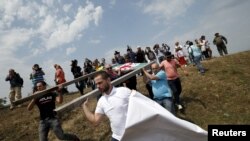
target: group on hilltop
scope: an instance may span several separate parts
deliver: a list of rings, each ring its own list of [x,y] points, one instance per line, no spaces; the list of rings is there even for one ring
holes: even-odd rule
[[[93,91],[96,87],[103,94],[98,97],[97,107],[94,113],[91,112],[88,107],[88,100],[82,103],[83,110],[88,120],[97,126],[103,118],[105,114],[110,120],[112,131],[112,141],[117,141],[121,139],[124,133],[128,107],[128,99],[130,94],[135,90],[137,90],[137,77],[142,75],[150,98],[175,116],[176,114],[176,110],[182,110],[184,107],[180,98],[182,91],[181,77],[178,71],[179,67],[183,71],[184,75],[188,75],[188,72],[186,68],[189,64],[196,66],[198,71],[201,75],[205,74],[207,69],[204,68],[201,62],[203,60],[208,60],[212,58],[212,50],[209,43],[203,34],[200,38],[193,41],[187,40],[183,46],[182,46],[178,40],[175,44],[173,51],[171,51],[171,47],[165,43],[160,44],[156,44],[151,47],[147,46],[144,49],[138,45],[136,53],[128,44],[126,53],[122,56],[119,51],[115,51],[112,60],[112,64],[108,64],[103,57],[100,62],[98,59],[92,61],[85,57],[82,68],[78,63],[78,60],[75,59],[71,61],[71,72],[74,78],[75,79],[94,72],[98,71],[94,77],[90,77],[86,79],[75,82],[75,85],[82,96],[86,87],[91,87]],[[47,140],[49,130],[52,129],[58,138],[64,140],[71,140],[78,141],[80,140],[76,135],[72,134],[64,133],[58,118],[54,113],[55,103],[62,103],[63,99],[63,94],[68,92],[67,88],[63,88],[61,84],[66,82],[64,70],[59,64],[54,64],[55,72],[54,79],[55,85],[58,85],[58,90],[54,92],[50,92],[37,98],[32,99],[28,106],[28,110],[32,110],[35,104],[39,109],[40,113],[39,132],[39,139],[42,141]],[[10,106],[11,111],[14,107],[13,102],[22,98],[21,90],[24,82],[22,78],[14,69],[10,69],[8,74],[5,80],[10,82],[10,91],[9,96],[11,105]],[[120,84],[116,86],[112,86],[111,81],[116,79],[129,72],[130,71],[123,71],[120,69],[115,70],[114,66],[120,66],[124,64],[143,63],[148,63],[152,62],[150,69],[143,68],[140,75],[135,75]],[[38,64],[34,64],[30,76],[30,78],[33,84],[32,87],[33,93],[46,90],[45,74],[43,70]],[[213,42],[221,56],[228,54],[226,45],[228,39],[216,32]]]

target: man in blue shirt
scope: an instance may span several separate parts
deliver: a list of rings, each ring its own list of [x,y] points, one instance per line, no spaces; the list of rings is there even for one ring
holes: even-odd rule
[[[145,69],[143,69],[144,73],[149,80],[151,81],[153,93],[154,95],[154,100],[165,108],[173,114],[175,114],[174,107],[173,103],[171,90],[168,84],[166,74],[163,70],[162,71],[157,63],[153,63],[151,66],[151,67],[153,74],[149,74]]]

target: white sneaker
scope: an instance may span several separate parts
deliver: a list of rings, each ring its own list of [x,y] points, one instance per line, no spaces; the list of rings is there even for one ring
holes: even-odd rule
[[[177,106],[179,110],[183,109],[183,106],[179,104]]]
[[[10,110],[13,110],[14,108],[14,106],[12,104],[10,107]]]

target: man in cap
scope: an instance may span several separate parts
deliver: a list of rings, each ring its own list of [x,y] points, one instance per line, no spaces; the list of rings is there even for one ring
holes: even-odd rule
[[[180,65],[178,61],[174,59],[173,55],[169,52],[166,56],[164,61],[161,62],[160,67],[164,69],[167,76],[167,78],[168,82],[173,94],[174,98],[174,104],[177,105],[177,106],[180,111],[183,107],[180,102],[180,95],[182,91],[181,81],[180,80],[179,75],[177,71],[177,68],[180,67],[184,72],[184,74],[188,75],[187,71],[185,70],[183,66]]]
[[[215,33],[215,37],[213,41],[213,44],[217,46],[217,49],[220,55],[221,56],[229,54],[228,53],[227,48],[225,44],[227,44],[227,39],[223,36],[218,33]]]
[[[118,64],[124,64],[125,62],[125,58],[120,55],[120,52],[116,51],[115,50],[114,56],[115,54],[115,59]]]

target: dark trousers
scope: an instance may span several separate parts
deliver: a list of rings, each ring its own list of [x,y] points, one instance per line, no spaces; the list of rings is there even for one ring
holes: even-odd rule
[[[57,118],[50,118],[48,119],[40,120],[39,127],[39,140],[42,141],[48,141],[48,134],[50,129],[52,129],[55,134],[56,135],[58,139],[63,140],[67,140],[76,141],[80,139],[76,136],[76,135],[64,133],[64,132],[61,127],[60,123]]]
[[[147,89],[150,97],[153,101],[154,96],[152,90],[152,86],[151,85],[147,83],[146,86]]]
[[[173,93],[174,99],[174,104],[180,104],[180,95],[182,91],[182,89],[181,82],[179,78],[178,78],[174,80],[168,80],[169,85]]]
[[[136,84],[137,86],[137,80],[136,76],[134,76],[130,78],[126,81],[126,85],[129,89],[133,90],[137,90]]]
[[[82,81],[76,82],[75,85],[77,89],[78,89],[82,96],[84,92],[84,89],[85,85],[83,79]]]
[[[220,55],[221,56],[229,54],[228,53],[227,48],[225,44],[220,44],[222,45],[217,45],[217,49]],[[224,53],[224,54],[223,55],[223,53]]]
[[[120,141],[116,139],[112,137],[111,141]]]
[[[207,51],[203,51],[202,53],[205,58],[209,58],[208,51],[206,50]]]

